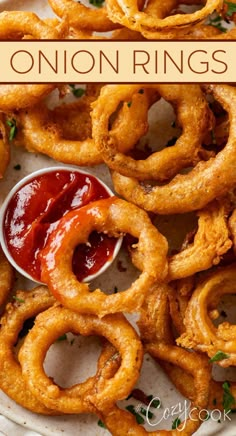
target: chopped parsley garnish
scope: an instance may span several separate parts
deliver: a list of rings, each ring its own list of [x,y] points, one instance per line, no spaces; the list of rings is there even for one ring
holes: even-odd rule
[[[65,334],[61,335],[56,341],[56,342],[60,342],[66,340],[67,340],[67,335]]]
[[[224,33],[227,32],[227,28],[225,28],[222,24],[222,19],[218,14],[215,18],[211,18],[209,19],[209,23],[207,23],[211,26],[215,27],[219,30]]]
[[[99,426],[106,429],[106,425],[99,419],[97,423],[98,425]]]
[[[73,94],[76,98],[80,98],[81,97],[85,94],[85,90],[82,88],[76,88],[74,84],[71,84],[69,85]]]
[[[140,414],[136,412],[135,407],[132,405],[130,405],[126,407],[126,411],[127,410],[135,416],[136,420],[136,421],[138,424],[142,424],[144,423],[144,419],[143,418]]]
[[[10,141],[12,141],[15,137],[17,133],[17,128],[16,121],[13,117],[13,119],[10,119],[6,120],[6,124],[10,127],[9,138]]]
[[[224,4],[228,5],[227,6],[227,9],[226,14],[228,17],[232,17],[233,14],[236,13],[236,4],[231,2],[225,1],[224,0]]]
[[[172,423],[172,430],[178,429],[177,428],[181,423],[181,421],[178,416]]]
[[[127,102],[127,106],[130,108],[132,104],[132,101],[128,101],[130,102]]]
[[[16,301],[20,303],[25,303],[25,300],[17,297],[18,296],[13,296],[12,298]]]
[[[226,381],[227,382],[224,382],[222,386],[223,388],[223,407],[226,412],[232,411],[231,410],[232,406],[235,404],[235,399],[233,395],[231,394],[230,387],[230,383]]]
[[[159,399],[154,399],[153,401],[154,396],[153,398],[153,395],[150,395],[146,398],[151,402],[151,406],[149,406],[155,408],[159,408],[161,407],[161,403]]]
[[[140,413],[144,416],[146,417],[147,415],[149,419],[152,419],[154,415],[151,411],[148,411],[147,413],[147,409],[143,407],[140,407]]]
[[[18,171],[19,170],[21,170],[21,165],[20,164],[16,164],[13,168]]]
[[[214,363],[212,362],[216,362],[229,358],[230,356],[221,351],[217,351],[215,355],[211,358],[209,362]]]
[[[101,8],[103,6],[104,0],[89,0],[89,3],[98,8]]]
[[[210,418],[210,413],[208,412],[206,412],[206,416],[204,420],[203,418],[203,421],[208,421]]]

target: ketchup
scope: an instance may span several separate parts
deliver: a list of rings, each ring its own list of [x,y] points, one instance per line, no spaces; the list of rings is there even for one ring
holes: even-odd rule
[[[37,281],[41,281],[41,270],[39,258],[40,250],[45,247],[49,235],[57,225],[58,221],[63,216],[72,209],[79,208],[93,201],[109,197],[110,195],[105,188],[96,178],[91,175],[85,174],[79,172],[60,169],[36,176],[27,182],[14,194],[9,203],[5,214],[4,223],[5,241],[11,255],[17,264]],[[117,240],[106,235],[92,232],[89,239],[89,244],[82,244],[76,247],[73,257],[72,266],[74,273],[80,281],[88,276],[96,273],[112,257]]]

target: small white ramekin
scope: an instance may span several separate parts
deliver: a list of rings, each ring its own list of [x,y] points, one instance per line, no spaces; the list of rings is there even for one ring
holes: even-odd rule
[[[0,212],[0,242],[4,253],[8,260],[17,271],[22,275],[32,281],[37,283],[44,284],[35,279],[19,266],[13,258],[8,248],[5,237],[4,227],[4,223],[5,217],[9,202],[15,193],[24,185],[32,179],[38,176],[48,173],[58,171],[65,171],[76,172],[90,176],[94,177],[105,189],[109,195],[109,196],[113,196],[114,194],[108,186],[96,176],[91,173],[75,168],[71,166],[55,166],[41,169],[34,172],[28,175],[19,181],[10,191],[4,201],[1,207]],[[83,279],[83,282],[90,282],[107,270],[114,260],[118,254],[122,244],[123,238],[121,237],[117,239],[112,258],[107,261],[96,273],[88,276]]]

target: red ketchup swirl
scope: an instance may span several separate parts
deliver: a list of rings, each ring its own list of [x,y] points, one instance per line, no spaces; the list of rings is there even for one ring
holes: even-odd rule
[[[102,184],[94,176],[75,171],[71,171],[60,169],[45,173],[34,177],[24,184],[12,197],[7,207],[4,219],[4,235],[6,244],[11,255],[17,264],[33,278],[37,281],[41,281],[41,270],[39,258],[40,250],[45,247],[49,235],[57,224],[58,220],[72,209],[79,208],[93,201],[109,197],[110,195]],[[72,264],[74,273],[80,281],[91,275],[96,273],[108,260],[112,259],[117,239],[111,238],[104,234],[99,234],[94,232],[90,235],[88,244],[82,244],[76,247],[73,257]]]

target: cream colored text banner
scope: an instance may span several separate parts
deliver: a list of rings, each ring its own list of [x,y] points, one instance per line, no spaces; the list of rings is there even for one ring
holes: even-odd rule
[[[90,82],[111,83],[147,83],[157,82],[161,83],[196,82],[235,82],[236,74],[236,41],[109,41],[32,41],[27,40],[23,41],[0,41],[0,57],[1,61],[0,76],[0,83],[48,83],[52,82],[65,83],[86,83]]]

